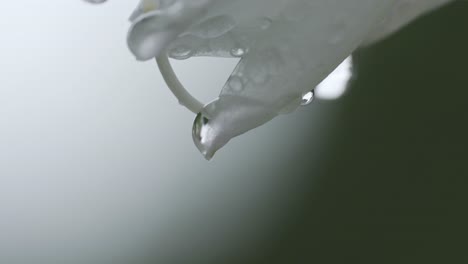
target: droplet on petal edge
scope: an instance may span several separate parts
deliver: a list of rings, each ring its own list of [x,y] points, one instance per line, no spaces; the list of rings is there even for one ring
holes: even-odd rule
[[[207,143],[211,139],[206,137],[209,135],[209,130],[213,129],[209,126],[209,119],[200,112],[196,117],[193,125],[192,134],[193,140],[196,146],[204,157],[208,160],[211,160],[216,152],[215,148],[209,148]]]
[[[240,47],[236,47],[232,49],[231,48],[230,54],[234,57],[242,57],[246,52],[244,48]]]
[[[310,91],[303,95],[301,103],[302,106],[306,106],[312,103],[314,99],[314,91]]]
[[[190,47],[182,46],[177,46],[179,47],[174,47],[174,48],[170,50],[169,55],[172,58],[179,60],[183,60],[188,59],[192,56],[193,52],[191,48]]]
[[[193,125],[192,134],[193,140],[196,146],[207,160],[212,159],[216,152],[228,143],[231,139],[244,133],[269,121],[277,115],[271,107],[255,100],[240,96],[222,96],[205,106],[203,110],[196,117]]]

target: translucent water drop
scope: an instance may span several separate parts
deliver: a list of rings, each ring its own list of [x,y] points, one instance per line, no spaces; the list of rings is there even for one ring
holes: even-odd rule
[[[245,55],[246,51],[244,48],[240,47],[236,47],[232,49],[231,48],[230,54],[234,57],[241,57]]]
[[[174,47],[174,48],[170,50],[169,55],[172,58],[179,60],[184,60],[189,58],[192,56],[193,52],[189,47],[182,45],[180,46]]]
[[[311,91],[303,95],[301,103],[302,106],[304,106],[308,105],[313,102],[314,98],[314,91]]]
[[[210,121],[204,114],[200,113],[196,117],[193,125],[192,132],[192,137],[195,144],[204,157],[208,160],[212,159],[218,148],[211,148],[210,145],[213,140],[211,133],[213,129],[209,123]]]
[[[237,93],[243,90],[244,86],[244,82],[242,78],[238,76],[231,76],[228,81],[229,88],[233,91],[231,92]]]
[[[257,100],[252,100],[248,98],[236,95],[226,95],[218,98],[205,106],[195,119],[193,126],[192,135],[193,140],[196,146],[206,159],[210,160],[216,152],[228,143],[231,139],[244,133],[267,122],[278,114],[273,109],[267,105],[263,104]]]

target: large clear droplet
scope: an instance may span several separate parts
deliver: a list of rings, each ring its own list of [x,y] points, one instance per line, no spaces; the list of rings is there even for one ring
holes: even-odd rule
[[[200,113],[196,117],[193,126],[192,130],[192,134],[193,140],[195,144],[204,157],[208,160],[212,159],[218,148],[211,147],[212,140],[214,142],[212,135],[211,137],[212,132],[210,127],[209,120],[204,114]]]
[[[220,97],[214,101],[206,105],[202,111],[197,116],[194,122],[192,133],[193,140],[196,146],[206,159],[210,160],[216,152],[228,143],[231,139],[265,123],[277,115],[268,105],[265,105],[258,101],[235,95],[229,95]]]

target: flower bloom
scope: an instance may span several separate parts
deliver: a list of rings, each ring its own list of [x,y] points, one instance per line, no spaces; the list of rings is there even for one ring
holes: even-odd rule
[[[292,112],[303,103],[308,103],[313,95],[312,90],[360,45],[372,43],[392,33],[420,15],[451,0],[244,0],[141,0],[137,8],[130,17],[131,25],[127,39],[129,48],[138,60],[147,60],[156,58],[167,83],[182,104],[197,114],[193,128],[194,143],[208,160],[231,139],[263,124],[280,114]],[[239,63],[222,89],[218,98],[206,105],[197,101],[181,85],[171,68],[167,56],[176,59],[187,59],[194,56],[214,56],[240,58]],[[106,0],[88,0],[94,4]]]

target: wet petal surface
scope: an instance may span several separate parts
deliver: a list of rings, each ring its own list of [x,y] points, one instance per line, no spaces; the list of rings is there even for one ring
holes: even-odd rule
[[[129,48],[138,60],[147,60],[167,54],[171,58],[182,60],[195,56],[212,56],[242,58],[225,84],[218,98],[206,106],[197,117],[194,126],[194,141],[205,157],[209,158],[232,138],[246,132],[267,122],[279,114],[290,113],[301,105],[309,104],[314,98],[314,88],[332,72],[360,45],[378,41],[403,26],[416,17],[451,0],[323,0],[317,1],[299,0],[142,0],[130,18],[132,23],[127,38]],[[100,3],[105,1],[92,1],[87,2]]]

